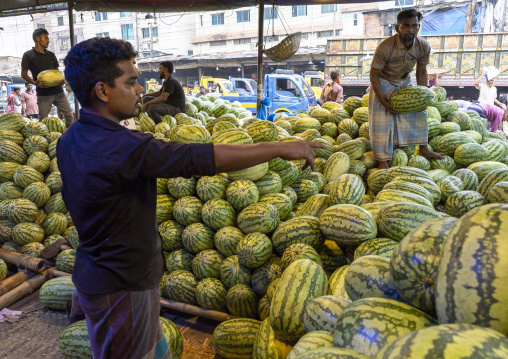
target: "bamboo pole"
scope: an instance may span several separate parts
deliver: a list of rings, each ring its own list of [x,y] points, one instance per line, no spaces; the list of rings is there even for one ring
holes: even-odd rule
[[[53,277],[60,277],[67,276],[71,276],[72,274],[66,272],[60,271],[57,270],[53,268],[49,268],[48,271]]]
[[[0,310],[15,303],[26,296],[32,293],[39,288],[48,280],[51,278],[51,274],[45,271],[24,282],[20,285],[6,294],[0,296]]]
[[[167,299],[161,297],[160,302],[162,307],[179,311],[180,312],[193,315],[210,319],[221,322],[232,319],[238,318],[239,317],[230,314],[218,311],[203,308],[196,306]]]
[[[1,296],[15,288],[27,280],[28,280],[28,276],[23,272],[19,272],[7,278],[0,282],[0,296]]]
[[[37,273],[41,272],[46,269],[46,260],[37,258],[27,255],[18,253],[5,250],[0,248],[0,258],[4,260],[5,262],[16,265],[19,269],[28,269]]]

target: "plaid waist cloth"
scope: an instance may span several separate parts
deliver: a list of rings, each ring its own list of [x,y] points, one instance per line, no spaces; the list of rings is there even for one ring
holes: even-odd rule
[[[171,359],[171,354],[165,337],[164,337],[159,317],[160,313],[160,294],[157,288],[144,291],[121,291],[104,295],[90,295],[76,290],[79,303],[85,314],[94,359],[112,358],[119,359]]]
[[[428,125],[427,121],[428,117],[427,111],[399,114],[394,114],[388,111],[381,103],[372,90],[369,97],[369,134],[373,152],[376,160],[391,160],[393,152],[393,148],[397,146],[424,145],[428,143]],[[388,100],[398,90],[412,85],[411,79],[400,82],[390,81],[380,78],[381,90]]]

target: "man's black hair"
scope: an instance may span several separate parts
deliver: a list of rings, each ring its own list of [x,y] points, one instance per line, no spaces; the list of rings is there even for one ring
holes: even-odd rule
[[[36,43],[37,41],[37,37],[42,35],[45,34],[49,36],[49,34],[47,30],[43,28],[38,28],[34,30],[32,37],[34,42]]]
[[[189,88],[194,88],[194,84],[193,86],[192,84],[187,87]]]
[[[403,20],[410,19],[416,17],[420,23],[422,21],[423,17],[422,13],[414,9],[408,9],[400,12],[397,16],[397,24],[401,24]]]
[[[99,81],[107,84],[113,88],[115,85],[115,79],[123,75],[123,71],[117,66],[118,62],[132,59],[138,55],[129,42],[110,38],[95,38],[83,41],[72,47],[64,61],[65,67],[65,77],[78,100],[84,107],[91,106],[92,93],[95,86]]]
[[[204,89],[206,88],[203,86],[198,87],[201,89],[199,90]]]
[[[18,87],[14,87],[11,89],[15,92],[20,91],[20,88]]]
[[[169,74],[172,74],[174,70],[174,67],[172,62],[170,61],[164,61],[159,64],[168,70]]]
[[[28,82],[26,82],[25,85],[26,88],[28,85],[34,85]]]
[[[339,72],[337,70],[333,70],[330,75],[332,80],[334,81],[338,79],[337,78],[339,77]]]

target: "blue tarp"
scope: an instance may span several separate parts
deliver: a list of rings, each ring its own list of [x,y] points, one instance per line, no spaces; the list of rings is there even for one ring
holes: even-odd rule
[[[463,5],[463,7],[443,9],[437,10],[433,12],[424,12],[424,17],[422,29],[422,35],[430,35],[449,34],[464,33],[467,7]]]

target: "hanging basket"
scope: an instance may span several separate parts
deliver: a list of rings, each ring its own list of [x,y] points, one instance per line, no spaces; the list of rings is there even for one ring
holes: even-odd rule
[[[287,60],[296,53],[300,45],[301,36],[301,32],[297,32],[286,37],[278,44],[270,48],[263,51],[267,57],[273,61],[277,62],[281,62]]]

